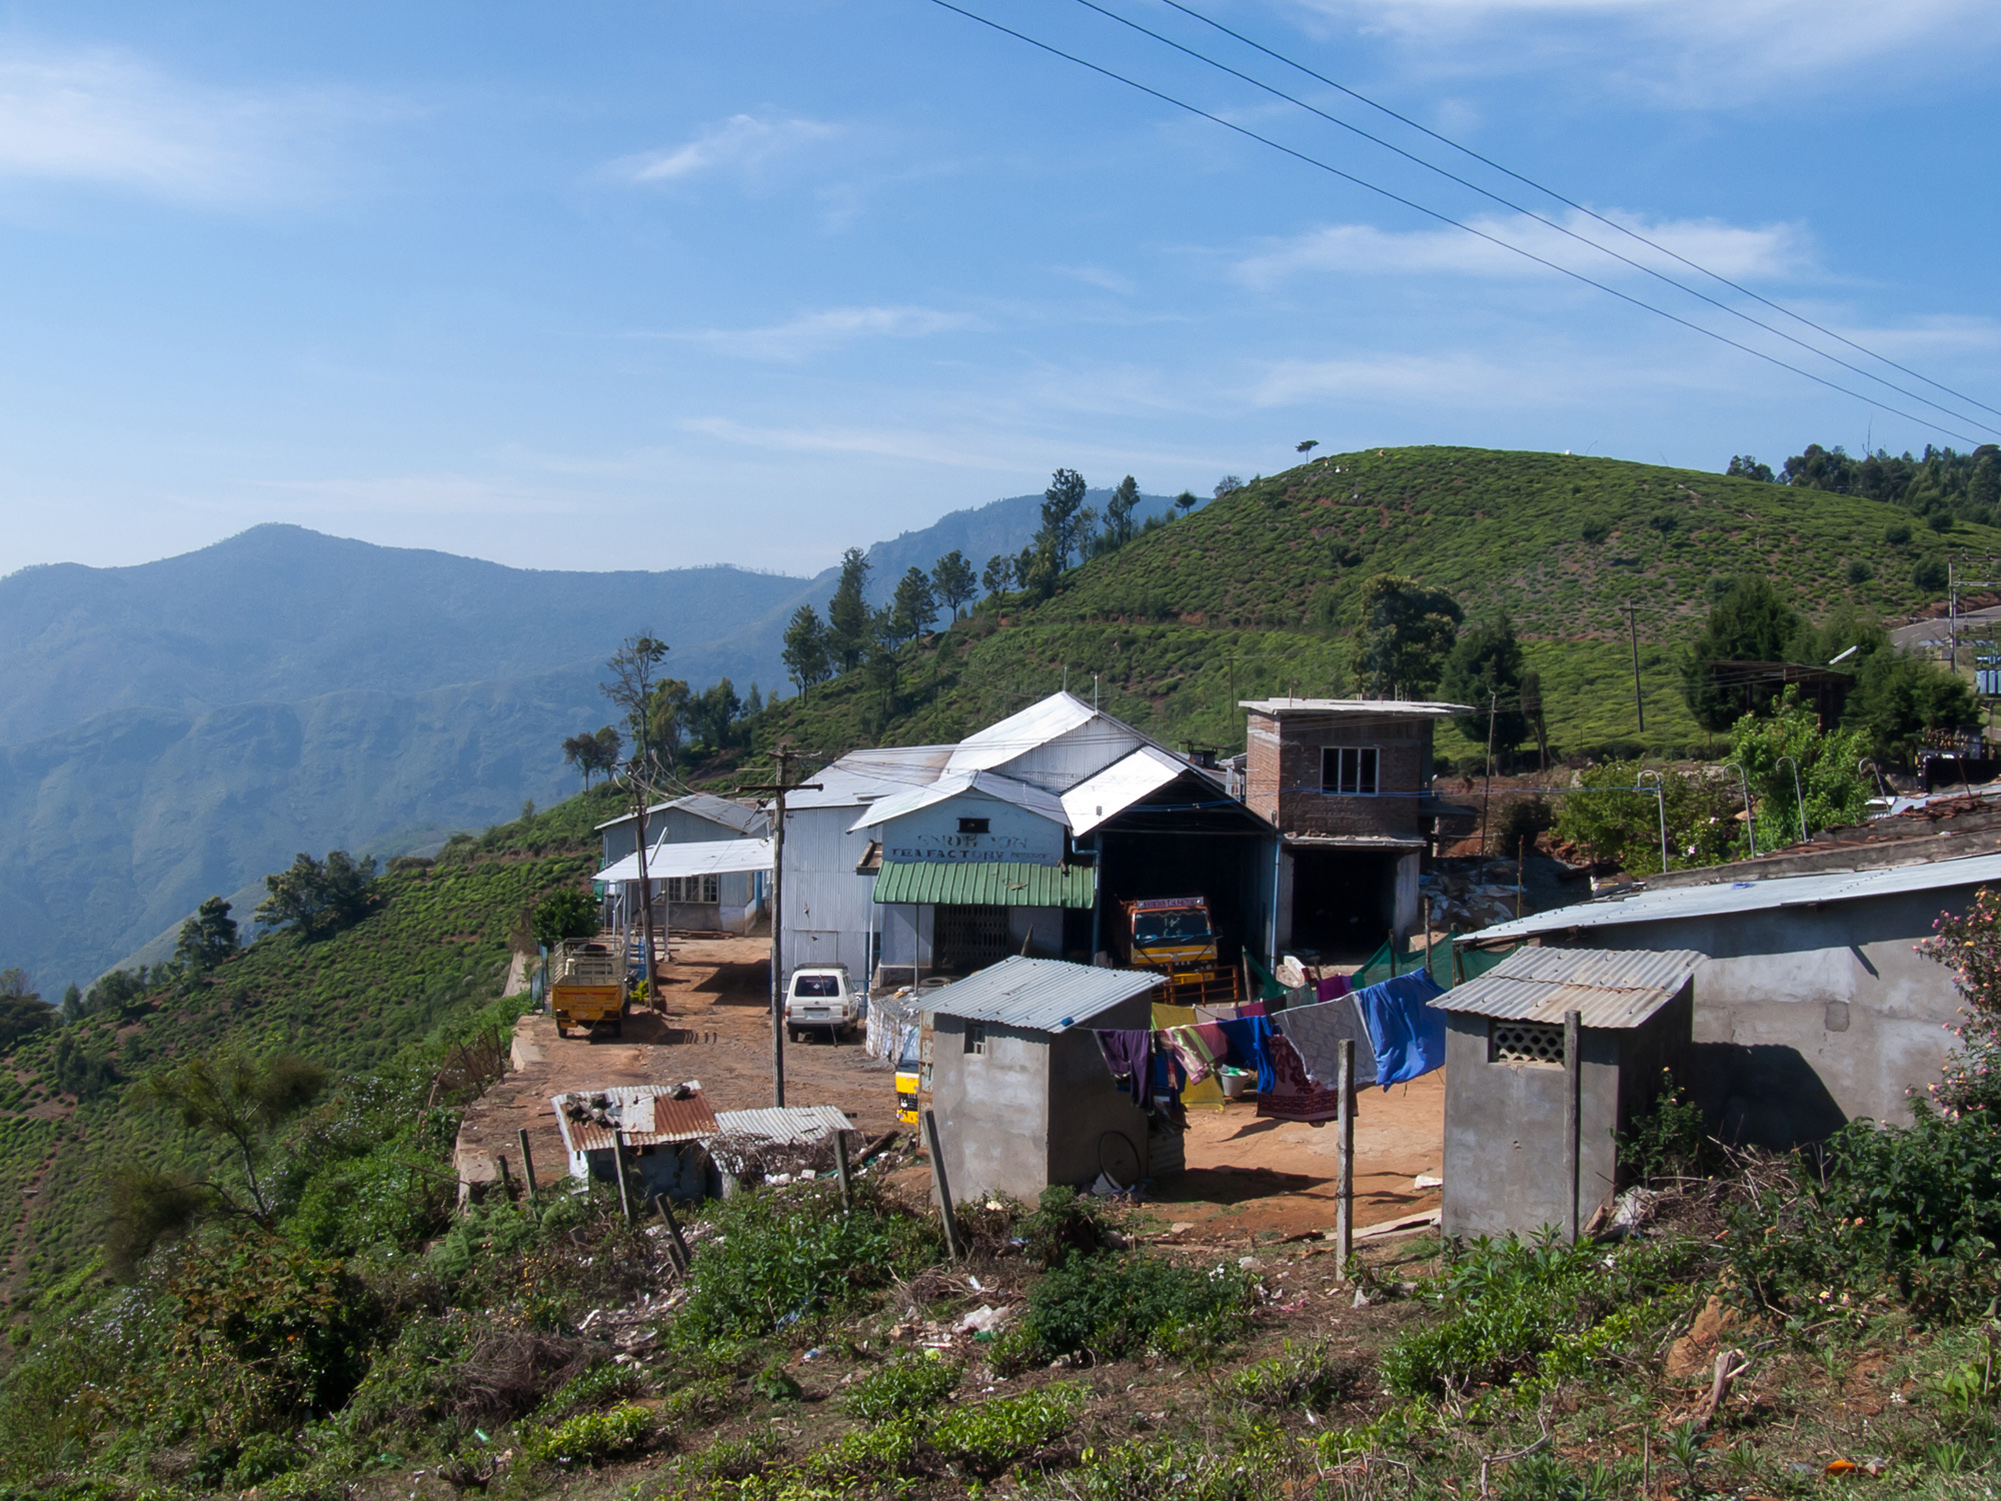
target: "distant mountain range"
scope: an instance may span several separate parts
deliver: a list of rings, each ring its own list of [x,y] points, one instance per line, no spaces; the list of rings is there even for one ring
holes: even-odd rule
[[[29,968],[46,996],[92,976],[170,930],[206,895],[236,893],[305,851],[342,847],[387,854],[437,843],[452,828],[478,829],[575,788],[559,741],[614,717],[596,688],[605,656],[630,632],[649,629],[672,645],[667,671],[699,688],[723,676],[769,689],[782,682],[781,633],[799,603],[825,605],[838,571],[807,579],[727,567],[597,573],[522,570],[442,553],[381,547],[270,524],[193,553],[127,569],[36,566],[0,580],[0,964]],[[882,596],[909,565],[927,568],[956,547],[975,562],[1024,546],[1037,526],[1039,496],[1018,496],[960,512],[869,549]],[[1147,497],[1146,514],[1170,508],[1166,497]]]

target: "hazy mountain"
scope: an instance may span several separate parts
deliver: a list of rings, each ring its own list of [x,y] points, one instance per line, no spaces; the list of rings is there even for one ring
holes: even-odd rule
[[[699,688],[723,676],[769,689],[782,682],[782,628],[800,602],[824,605],[837,571],[807,579],[727,567],[596,573],[523,570],[437,552],[387,548],[272,524],[182,556],[130,568],[32,567],[0,580],[0,963],[29,967],[47,995],[93,976],[174,924],[207,894],[235,892],[307,849],[394,850],[515,816],[526,797],[545,802],[577,786],[560,753],[561,738],[615,717],[597,690],[603,659],[621,638],[644,627],[672,644],[667,671]],[[870,549],[884,598],[902,572],[960,548],[980,566],[995,552],[1020,550],[1035,530],[1039,497],[1019,497],[960,512]]]

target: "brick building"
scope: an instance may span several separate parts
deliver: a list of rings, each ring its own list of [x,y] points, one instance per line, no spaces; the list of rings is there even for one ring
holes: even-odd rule
[[[1278,876],[1276,948],[1341,957],[1371,952],[1392,929],[1404,936],[1419,924],[1418,875],[1437,810],[1430,793],[1434,727],[1439,719],[1476,712],[1468,706],[1430,702],[1285,698],[1241,702],[1248,715],[1244,794],[1247,806],[1278,828],[1282,837]]]

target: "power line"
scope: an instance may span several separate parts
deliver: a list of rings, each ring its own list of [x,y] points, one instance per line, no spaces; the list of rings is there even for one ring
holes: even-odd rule
[[[1737,292],[1921,382],[1999,417],[2001,410],[1936,381],[1714,271],[1628,227],[1598,213],[1558,191],[1508,167],[1248,37],[1176,0],[1161,2],[1479,162],[1655,250]]]
[[[1527,218],[1814,355],[1956,419],[2001,435],[2001,427],[1955,410],[1825,350],[1568,227],[1552,219],[1246,73],[1089,0],[1075,0],[1079,5],[1310,113]],[[1650,239],[1645,242],[1655,249],[1672,255]]]
[[[1834,391],[1976,446],[1981,440],[1849,388],[1562,265],[1331,164],[1120,73],[945,0],[931,0],[936,5],[1208,121],[1449,226],[1454,227],[1615,298]]]

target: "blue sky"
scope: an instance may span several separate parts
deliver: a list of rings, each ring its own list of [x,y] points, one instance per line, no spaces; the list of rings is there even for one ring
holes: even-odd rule
[[[265,520],[540,567],[668,567],[724,561],[801,573],[951,509],[1040,488],[1058,464],[1162,493],[1287,466],[1301,438],[1336,448],[1425,442],[1564,449],[1720,469],[1734,451],[1777,461],[1811,441],[1914,447],[1953,440],[1735,353],[920,0],[623,4],[129,5],[0,4],[0,573],[36,562],[132,563],[197,547]],[[1209,14],[1903,362],[2001,407],[1996,265],[2001,6],[1971,0],[1201,0]],[[967,5],[1441,209],[1585,268],[1588,253],[1066,0],[965,0]],[[1102,2],[1440,159],[1446,152],[1149,0]],[[1592,273],[1724,328],[1726,320],[1607,261]]]

